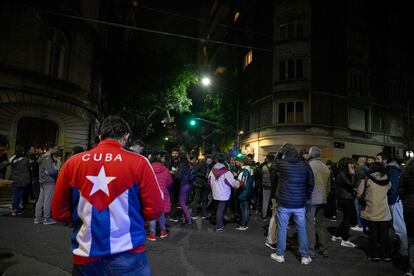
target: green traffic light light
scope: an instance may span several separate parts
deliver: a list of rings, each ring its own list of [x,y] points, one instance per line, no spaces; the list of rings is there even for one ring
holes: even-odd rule
[[[242,153],[238,153],[237,156],[237,158],[242,158],[243,156],[243,154]]]
[[[196,120],[192,119],[193,120],[190,120],[189,124],[190,122],[190,126],[195,126],[196,124]]]

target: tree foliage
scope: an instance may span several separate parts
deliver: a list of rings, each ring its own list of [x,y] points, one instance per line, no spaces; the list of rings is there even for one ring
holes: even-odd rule
[[[174,112],[178,113],[189,112],[192,101],[187,95],[187,91],[189,87],[197,83],[197,75],[187,69],[183,68],[180,72],[172,71],[155,81],[144,85],[140,85],[133,89],[123,97],[121,101],[122,107],[122,116],[130,123],[132,128],[141,136],[146,136],[154,131],[154,121],[164,119],[171,120],[171,113]]]

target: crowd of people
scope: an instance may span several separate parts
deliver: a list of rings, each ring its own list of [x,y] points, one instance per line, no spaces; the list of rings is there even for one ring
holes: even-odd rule
[[[158,211],[144,213],[147,228],[146,239],[151,241],[168,237],[167,223],[179,223],[185,227],[191,227],[195,219],[208,220],[214,223],[216,232],[225,232],[226,222],[237,221],[236,231],[248,231],[250,212],[255,211],[269,225],[265,245],[275,251],[270,257],[278,263],[284,263],[288,229],[295,227],[298,239],[298,248],[302,264],[306,265],[319,255],[329,257],[330,244],[337,241],[344,247],[354,248],[358,245],[351,239],[350,230],[364,232],[369,237],[368,259],[375,262],[391,261],[390,228],[398,238],[398,253],[407,264],[407,276],[413,274],[414,254],[414,160],[409,160],[403,169],[385,153],[379,153],[374,157],[360,157],[356,163],[351,157],[344,157],[336,163],[331,161],[323,162],[323,153],[316,145],[300,152],[291,144],[285,143],[276,154],[268,154],[263,163],[256,163],[251,154],[239,159],[222,154],[197,159],[175,148],[170,153],[155,151],[144,151],[145,144],[139,139],[129,144],[120,138],[128,140],[130,131],[121,120],[122,131],[117,137],[110,131],[106,138],[117,140],[124,149],[118,149],[109,156],[106,151],[105,137],[101,137],[102,142],[95,148],[102,151],[100,156],[91,155],[94,150],[86,152],[77,148],[64,166],[71,167],[73,174],[82,174],[82,167],[75,167],[75,162],[88,162],[92,160],[100,164],[133,158],[122,151],[146,156],[158,183],[159,190],[163,196]],[[11,167],[10,183],[13,191],[12,216],[18,215],[27,194],[32,194],[36,201],[34,223],[52,224],[56,222],[51,217],[51,204],[55,186],[61,167],[55,156],[58,151],[54,145],[49,145],[45,150],[26,153],[18,146],[14,156],[0,163],[0,179],[4,178],[4,171],[7,166]],[[86,175],[87,179],[100,187],[88,192],[91,201],[98,192],[109,194],[115,190],[94,182],[106,180],[106,184],[121,176],[105,177],[115,173],[107,167],[101,167],[98,177]],[[59,207],[53,217],[60,221],[69,222],[68,213],[61,214],[62,203],[57,203]],[[334,232],[329,232],[327,227],[340,218],[340,223]],[[67,182],[70,176],[59,176],[60,181],[66,185],[79,185]],[[81,197],[76,200],[81,201],[84,191],[80,188]],[[59,198],[67,191],[59,190]],[[145,181],[140,174],[137,181]],[[336,216],[339,209],[343,215]]]

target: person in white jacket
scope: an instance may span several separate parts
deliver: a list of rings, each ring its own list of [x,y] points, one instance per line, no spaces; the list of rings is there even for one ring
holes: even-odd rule
[[[217,158],[217,162],[212,169],[208,177],[208,182],[211,187],[213,199],[218,202],[217,208],[216,219],[216,231],[220,232],[224,231],[224,224],[223,219],[225,206],[230,197],[232,187],[237,188],[240,186],[240,182],[236,180],[233,175],[224,164],[225,160],[225,154],[219,154]]]

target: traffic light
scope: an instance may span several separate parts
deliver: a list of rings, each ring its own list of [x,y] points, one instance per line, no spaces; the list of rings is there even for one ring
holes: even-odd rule
[[[189,124],[191,127],[195,127],[196,125],[197,124],[195,119],[191,119],[189,122]]]
[[[239,154],[238,152],[236,156],[239,160],[240,159],[243,157],[243,154],[239,152]]]

